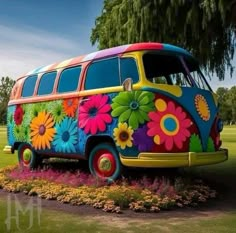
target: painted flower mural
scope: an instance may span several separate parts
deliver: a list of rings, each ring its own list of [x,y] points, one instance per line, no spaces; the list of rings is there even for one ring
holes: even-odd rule
[[[116,145],[121,147],[121,149],[125,149],[127,147],[132,147],[133,143],[132,144],[133,136],[132,138],[133,132],[134,132],[132,128],[127,125],[127,123],[119,123],[118,126],[118,128],[114,128],[113,134],[116,144]]]
[[[32,104],[32,106],[29,106],[33,109],[29,112],[31,112],[31,118],[37,117],[40,112],[45,111],[46,108],[45,103],[35,103],[37,104]]]
[[[39,112],[38,116],[32,119],[30,126],[31,131],[30,135],[32,144],[35,149],[46,149],[46,148],[50,149],[51,147],[50,143],[53,139],[55,132],[55,128],[53,128],[54,124],[54,121],[51,115],[48,113],[44,111],[43,112]]]
[[[120,92],[116,97],[112,99],[113,103],[111,105],[113,110],[112,111],[111,115],[114,117],[118,117],[119,122],[125,122],[127,121],[130,127],[131,126],[135,131],[139,126],[139,124],[143,124],[145,122],[149,120],[148,112],[149,114],[149,112],[154,110],[154,105],[153,101],[155,97],[153,93],[144,91],[133,91],[131,92]]]
[[[18,105],[16,108],[14,115],[14,120],[16,125],[20,125],[22,123],[24,112],[22,107],[20,106],[22,105]]]
[[[66,114],[64,111],[62,104],[62,102],[60,101],[54,101],[53,103],[49,105],[49,110],[51,113],[54,119],[55,123],[61,123],[61,121],[65,118]]]
[[[92,96],[88,99],[82,103],[79,109],[79,127],[83,129],[86,134],[90,133],[93,135],[97,133],[98,131],[103,132],[106,130],[106,124],[108,124],[112,122],[112,118],[110,114],[111,107],[108,103],[109,98],[108,95],[104,95],[98,94],[100,95],[96,95]]]
[[[52,143],[54,147],[56,152],[71,153],[76,153],[75,145],[77,144],[77,121],[76,121],[72,118],[70,118],[66,117],[61,123],[62,124],[57,124],[55,128],[56,128],[56,134]]]
[[[139,151],[142,152],[146,151],[150,151],[154,144],[153,139],[153,138],[148,136],[147,133],[148,129],[147,125],[142,126],[144,127],[139,128],[134,132],[133,136],[134,142],[133,142],[135,146],[137,146]]]
[[[195,104],[197,111],[199,115],[204,121],[208,121],[210,118],[210,112],[209,107],[206,100],[202,95],[199,94],[195,96]]]
[[[15,125],[15,127],[13,129],[13,136],[16,141],[25,141],[24,134],[24,127],[23,129],[22,125]]]
[[[180,150],[183,146],[183,142],[191,135],[188,129],[191,125],[191,119],[186,118],[186,114],[180,106],[176,107],[172,101],[167,102],[160,98],[155,101],[155,105],[157,109],[157,112],[150,112],[149,115],[151,121],[147,123],[149,129],[146,135],[154,136],[154,142],[158,145],[165,144],[166,150],[171,151],[175,144]]]
[[[75,117],[76,115],[76,111],[78,107],[78,102],[79,104],[78,98],[72,98],[68,99],[64,99],[63,102],[63,107],[65,112],[67,116],[71,117]]]

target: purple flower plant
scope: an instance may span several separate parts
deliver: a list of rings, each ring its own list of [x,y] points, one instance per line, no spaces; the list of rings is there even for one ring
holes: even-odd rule
[[[84,185],[92,186],[93,185],[97,186],[97,187],[105,184],[105,181],[99,180],[94,177],[90,174],[87,174],[79,171],[75,172],[71,172],[69,171],[65,172],[61,171],[58,171],[54,169],[32,170],[26,168],[22,169],[16,168],[10,172],[9,177],[15,179],[22,180],[39,179],[46,180],[50,182],[54,182],[60,184],[70,185],[71,186],[76,187]]]

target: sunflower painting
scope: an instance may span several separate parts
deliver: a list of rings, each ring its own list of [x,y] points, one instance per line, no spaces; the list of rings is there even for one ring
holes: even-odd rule
[[[41,112],[39,112],[38,116],[32,119],[32,121],[30,125],[31,132],[30,135],[32,144],[35,149],[44,149],[48,148],[49,149],[51,148],[51,144],[50,143],[53,139],[55,133],[54,122],[54,121],[51,115],[45,111]]]
[[[132,142],[133,138],[132,136],[134,131],[129,127],[127,123],[119,123],[118,126],[118,128],[114,128],[114,131],[113,135],[115,139],[116,143],[116,145],[121,147],[121,149],[125,149],[127,147],[132,147],[133,143]]]

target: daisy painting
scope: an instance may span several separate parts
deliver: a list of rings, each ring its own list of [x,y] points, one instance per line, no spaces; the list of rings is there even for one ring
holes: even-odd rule
[[[54,138],[53,144],[56,152],[71,153],[76,153],[75,146],[77,142],[77,121],[76,121],[72,118],[70,118],[66,117],[61,123],[56,125],[56,134]]]
[[[107,95],[103,95],[99,94],[100,95],[95,95],[90,97],[90,98],[85,100],[81,105],[79,111],[79,127],[83,129],[86,134],[92,133],[90,134],[94,135],[98,132],[104,132],[106,129],[108,124],[112,122],[112,118],[109,112],[111,110],[111,106],[107,103],[109,98]]]
[[[164,143],[166,150],[171,151],[174,145],[176,145],[178,149],[182,149],[184,141],[189,137],[190,137],[190,133],[188,129],[191,125],[191,119],[186,118],[186,114],[180,106],[176,107],[172,101],[167,102],[162,99],[157,99],[155,103],[157,110],[156,112],[150,112],[149,115],[151,121],[147,124],[149,129],[147,132],[147,136],[154,136],[154,140],[155,144],[160,145]]]

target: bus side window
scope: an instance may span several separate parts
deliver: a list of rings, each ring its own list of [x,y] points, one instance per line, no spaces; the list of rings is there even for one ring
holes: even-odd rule
[[[58,85],[57,90],[58,93],[62,93],[76,91],[78,87],[79,79],[81,71],[81,66],[76,66],[78,67],[74,67],[68,68],[66,69],[61,72]]]
[[[118,65],[118,58],[110,58],[112,59],[107,59],[93,62],[88,68],[85,81],[84,88],[86,90],[109,87],[120,86],[119,72]]]
[[[133,83],[137,83],[139,80],[139,78],[137,66],[135,60],[132,58],[122,58],[120,59],[121,75],[121,83],[123,83],[126,78],[131,78],[133,82]]]
[[[23,97],[29,97],[33,96],[36,82],[37,80],[37,75],[34,75],[27,77],[24,82],[21,95]]]
[[[57,73],[56,71],[52,72],[43,74],[43,76],[41,77],[39,85],[37,94],[40,95],[42,95],[51,94],[53,90],[55,80]]]

